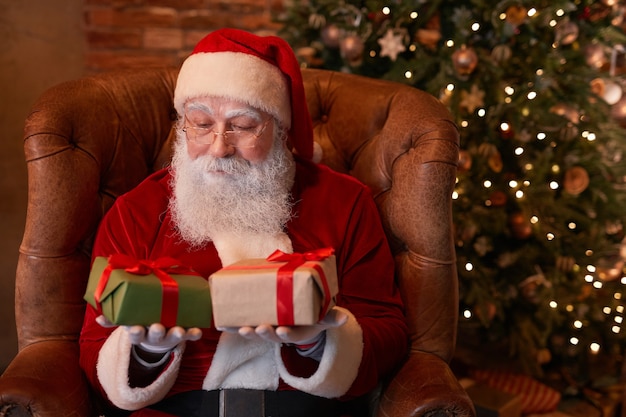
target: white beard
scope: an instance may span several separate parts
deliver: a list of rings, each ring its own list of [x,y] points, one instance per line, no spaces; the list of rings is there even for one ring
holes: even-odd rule
[[[266,160],[257,164],[252,164],[238,157],[220,158],[204,155],[192,160],[188,155],[186,140],[179,135],[176,145],[171,167],[173,175],[173,197],[170,202],[172,216],[180,237],[194,247],[200,247],[212,241],[218,250],[223,249],[220,256],[224,265],[246,257],[264,257],[276,249],[291,251],[291,243],[284,232],[284,227],[291,217],[292,202],[290,192],[295,177],[295,163],[292,155],[285,147],[279,133]],[[216,174],[215,170],[223,171],[227,174]]]

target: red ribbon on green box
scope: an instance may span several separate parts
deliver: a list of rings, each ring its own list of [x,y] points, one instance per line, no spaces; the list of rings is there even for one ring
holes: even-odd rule
[[[293,274],[296,269],[308,262],[312,263],[307,265],[314,269],[318,272],[323,287],[324,297],[323,305],[320,311],[320,320],[322,319],[331,301],[330,289],[324,272],[320,265],[312,262],[318,262],[331,256],[335,253],[333,248],[323,248],[303,253],[294,253],[288,254],[281,251],[277,250],[265,259],[270,262],[287,262],[278,268],[276,284],[277,304],[277,316],[279,323],[283,323],[288,326],[295,323],[294,315],[293,296]]]
[[[178,312],[179,292],[178,284],[169,274],[200,275],[191,269],[180,264],[179,260],[169,257],[164,257],[153,260],[138,260],[130,256],[122,254],[115,254],[108,257],[108,263],[106,267],[103,271],[94,293],[94,298],[98,312],[102,314],[101,303],[101,298],[108,282],[112,271],[116,269],[122,269],[127,272],[136,275],[148,275],[153,274],[159,279],[161,284],[163,297],[160,322],[167,328],[175,326]]]

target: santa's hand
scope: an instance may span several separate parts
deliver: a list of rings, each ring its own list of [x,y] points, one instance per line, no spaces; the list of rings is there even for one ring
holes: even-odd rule
[[[107,328],[117,327],[117,325],[116,325],[110,321],[103,315],[100,315],[96,317],[95,321],[101,326]]]
[[[325,330],[343,325],[348,320],[348,315],[344,312],[338,309],[333,308],[329,312],[323,319],[314,325],[302,326],[281,326],[275,327],[271,325],[265,324],[254,327],[246,326],[238,328],[234,328],[224,329],[225,331],[236,332],[243,337],[249,339],[260,339],[270,341],[277,343],[287,343],[297,345],[306,345],[317,342],[321,337]]]
[[[155,323],[147,328],[143,326],[126,326],[124,327],[128,334],[131,344],[139,346],[143,350],[154,353],[164,353],[173,350],[176,346],[185,341],[195,341],[200,339],[202,335],[202,331],[198,328],[191,328],[187,329],[177,326],[167,329],[161,323]]]

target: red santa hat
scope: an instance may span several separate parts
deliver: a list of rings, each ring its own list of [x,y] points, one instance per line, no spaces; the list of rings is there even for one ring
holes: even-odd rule
[[[241,30],[231,29],[220,29],[209,34],[198,43],[192,53],[184,62],[180,70],[174,95],[174,105],[179,114],[183,114],[185,102],[192,98],[202,96],[217,96],[226,97],[241,101],[272,115],[285,127],[289,130],[289,140],[298,155],[309,160],[313,157],[313,137],[312,124],[307,105],[299,64],[289,44],[281,38],[274,36],[261,37]]]

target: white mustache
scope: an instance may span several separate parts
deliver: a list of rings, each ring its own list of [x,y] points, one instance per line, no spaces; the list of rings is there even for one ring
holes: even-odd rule
[[[198,158],[196,162],[202,166],[203,171],[208,172],[214,172],[218,171],[228,173],[226,174],[242,175],[247,173],[250,171],[251,167],[250,163],[244,159],[231,157],[232,158],[216,158],[208,155]]]

